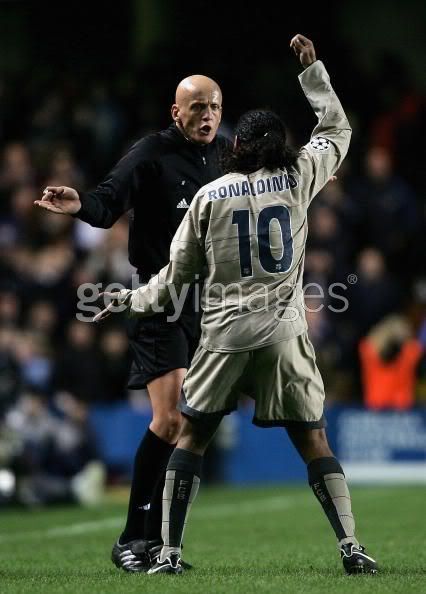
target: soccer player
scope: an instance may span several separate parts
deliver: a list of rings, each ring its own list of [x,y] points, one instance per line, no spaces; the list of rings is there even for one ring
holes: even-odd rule
[[[117,303],[126,304],[135,316],[149,316],[154,304],[163,305],[170,299],[170,286],[178,291],[207,265],[208,275],[202,297],[202,336],[184,383],[181,409],[185,418],[180,438],[168,464],[163,503],[163,548],[149,573],[181,573],[181,541],[188,511],[198,491],[203,455],[223,416],[235,409],[240,392],[251,394],[255,400],[254,423],[262,427],[284,426],[297,450],[307,465],[309,483],[323,508],[336,535],[346,573],[376,573],[376,564],[357,540],[350,496],[343,470],[328,445],[323,414],[324,386],[315,361],[315,354],[308,337],[303,305],[302,280],[307,229],[307,210],[311,201],[339,167],[349,148],[351,128],[322,62],[317,61],[312,41],[298,34],[290,42],[305,69],[299,78],[302,88],[319,120],[310,140],[296,155],[287,146],[284,126],[278,116],[268,111],[252,111],[243,115],[237,124],[234,150],[227,159],[226,175],[200,189],[172,242],[170,263],[143,288],[112,294],[113,300],[95,319],[103,319]]]
[[[69,187],[47,187],[37,205],[51,212],[73,215],[95,227],[109,228],[128,210],[132,211],[129,236],[129,260],[136,268],[141,282],[146,282],[168,262],[171,240],[189,207],[193,197],[200,188],[223,174],[219,160],[229,141],[217,134],[222,112],[222,94],[217,82],[207,77],[195,74],[183,80],[177,87],[175,102],[170,110],[174,122],[165,130],[144,137],[136,143],[94,191],[82,194]],[[167,321],[167,317],[175,318],[172,308],[149,319],[129,320],[129,340],[133,358],[129,389],[147,388],[153,411],[152,421],[136,452],[126,526],[112,550],[112,560],[119,567],[131,572],[146,571],[149,567],[149,549],[161,545],[161,503],[166,465],[175,446],[181,425],[181,413],[176,409],[184,377],[199,340],[199,314],[196,305],[196,291],[191,290],[177,321]]]

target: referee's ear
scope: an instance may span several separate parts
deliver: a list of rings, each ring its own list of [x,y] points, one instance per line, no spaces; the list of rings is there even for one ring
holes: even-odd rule
[[[180,123],[179,112],[179,107],[177,104],[173,104],[171,108],[171,112],[172,118],[175,122]]]

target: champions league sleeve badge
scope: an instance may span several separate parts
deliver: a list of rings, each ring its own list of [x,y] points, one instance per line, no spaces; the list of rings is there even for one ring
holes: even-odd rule
[[[313,150],[319,152],[323,152],[327,151],[330,147],[331,143],[330,142],[327,138],[320,136],[314,136],[310,141],[310,145]]]

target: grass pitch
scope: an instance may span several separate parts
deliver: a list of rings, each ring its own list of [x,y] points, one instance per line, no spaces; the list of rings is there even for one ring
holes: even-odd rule
[[[381,564],[378,576],[346,576],[343,571],[332,532],[318,503],[307,486],[278,486],[265,488],[235,489],[202,489],[194,505],[185,538],[185,558],[195,565],[195,569],[181,576],[162,576],[130,575],[116,569],[109,560],[111,547],[122,526],[126,510],[125,500],[111,499],[100,507],[92,510],[69,507],[29,512],[4,510],[0,514],[0,593],[141,594],[273,593],[277,592],[302,593],[416,593],[426,592],[426,506],[425,489],[420,487],[352,487],[353,508],[357,522],[357,534],[369,553]]]

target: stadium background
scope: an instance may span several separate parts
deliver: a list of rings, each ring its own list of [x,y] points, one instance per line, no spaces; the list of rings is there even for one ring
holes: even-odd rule
[[[426,293],[425,244],[425,31],[426,9],[423,2],[354,1],[275,6],[269,0],[249,7],[247,2],[140,1],[68,3],[27,2],[0,1],[0,485],[5,508],[11,501],[10,461],[17,452],[24,452],[23,476],[30,476],[34,459],[28,460],[27,444],[37,449],[46,433],[65,436],[48,471],[71,478],[83,460],[100,459],[106,465],[108,485],[127,485],[134,451],[150,417],[145,393],[127,393],[125,387],[129,356],[122,318],[118,316],[100,327],[76,321],[77,289],[82,283],[128,282],[133,271],[127,261],[127,222],[125,217],[110,230],[98,230],[76,220],[41,212],[32,205],[46,185],[62,184],[84,189],[95,186],[132,142],[144,134],[167,126],[175,85],[187,74],[199,72],[217,79],[224,92],[223,132],[230,135],[237,118],[246,108],[269,106],[285,118],[294,147],[305,143],[315,122],[296,79],[301,67],[287,47],[291,36],[299,31],[314,40],[318,57],[324,61],[354,129],[351,149],[335,183],[327,185],[311,206],[305,278],[324,288],[325,300],[307,300],[324,309],[307,317],[326,387],[330,438],[353,483],[426,483],[426,367],[424,355],[412,370],[414,390],[405,405],[366,406],[359,343],[392,313],[399,316],[387,326],[388,335],[401,325],[410,329],[412,339],[425,345]],[[249,402],[225,422],[208,458],[206,478],[214,482],[260,484],[303,480],[306,472],[280,430],[253,429]],[[346,313],[332,314],[327,287],[338,281],[350,303]],[[22,492],[20,503],[37,509],[42,502],[30,487]],[[13,529],[28,528],[28,521],[18,518]],[[423,487],[415,486],[410,496],[417,497]],[[369,502],[369,486],[359,496]]]
[[[223,132],[229,135],[241,111],[267,105],[284,117],[294,146],[305,143],[315,122],[296,79],[300,68],[287,45],[296,31],[311,37],[348,114],[354,130],[351,148],[336,182],[327,186],[312,204],[305,280],[324,288],[325,300],[307,299],[314,309],[323,304],[321,312],[308,315],[311,336],[325,381],[330,442],[343,463],[353,489],[355,512],[363,540],[385,565],[375,591],[419,592],[424,578],[424,522],[426,365],[424,355],[404,373],[406,402],[395,406],[392,390],[378,386],[389,402],[368,404],[359,351],[361,339],[387,340],[392,364],[398,360],[398,350],[425,342],[426,289],[425,248],[425,5],[421,1],[390,2],[383,0],[274,5],[270,0],[250,6],[245,2],[124,0],[119,3],[87,2],[57,3],[4,0],[0,2],[0,542],[2,592],[121,592],[158,591],[158,585],[121,575],[108,563],[108,551],[125,517],[128,480],[135,448],[150,418],[145,393],[127,393],[124,387],[130,358],[120,316],[99,327],[76,321],[77,289],[82,283],[127,282],[133,272],[127,261],[127,223],[125,218],[106,231],[93,229],[79,221],[38,211],[32,204],[48,183],[93,188],[137,137],[169,125],[169,109],[178,80],[197,71],[217,79],[224,92]],[[340,574],[332,535],[305,483],[305,470],[280,429],[262,430],[252,427],[250,403],[243,403],[240,411],[226,420],[206,461],[206,478],[216,485],[202,491],[186,536],[187,553],[198,569],[172,592],[272,592],[286,587],[290,592],[362,592],[371,584],[348,583]],[[350,308],[343,314],[331,313],[327,286],[342,282]],[[83,506],[49,506],[64,499],[64,484]],[[108,490],[100,503],[104,475],[98,471],[105,468]]]

